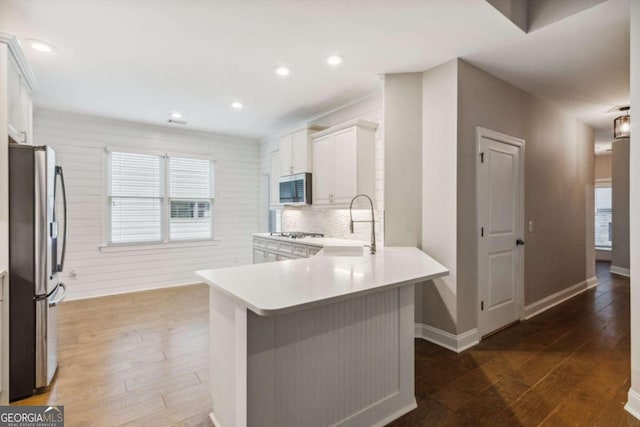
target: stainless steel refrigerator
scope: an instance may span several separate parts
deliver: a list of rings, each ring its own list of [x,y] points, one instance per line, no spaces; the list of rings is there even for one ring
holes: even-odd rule
[[[50,147],[9,144],[9,302],[10,306],[9,393],[11,402],[47,389],[57,370],[57,306],[65,296],[66,288],[60,280],[60,273],[63,269],[66,247],[67,224],[66,205],[66,194],[62,169],[55,162],[55,151]],[[64,223],[59,225],[59,217],[62,213]]]

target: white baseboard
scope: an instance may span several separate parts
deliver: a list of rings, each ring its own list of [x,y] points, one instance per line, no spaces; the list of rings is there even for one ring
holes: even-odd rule
[[[204,282],[189,282],[191,283],[171,284],[150,287],[144,286],[145,287],[126,289],[127,290],[118,289],[114,291],[109,291],[101,290],[93,292],[90,292],[79,295],[72,294],[66,297],[64,302],[71,301],[88,299],[106,297],[125,294],[150,291],[187,286],[198,285],[204,285]]]
[[[630,389],[628,393],[628,400],[624,408],[628,412],[636,418],[640,420],[640,394],[632,389]]]
[[[630,269],[611,265],[610,268],[610,272],[614,274],[622,275],[623,276],[630,277]]]
[[[584,292],[597,286],[598,284],[597,278],[595,276],[568,288],[548,296],[538,301],[524,307],[524,313],[523,318],[527,320],[559,304]]]
[[[222,426],[216,418],[213,412],[212,412],[210,413],[209,414],[209,418],[211,422],[214,427],[222,427]]]
[[[477,328],[458,335],[455,335],[445,331],[420,323],[415,323],[415,337],[426,340],[458,353],[476,345],[479,343],[479,337]]]

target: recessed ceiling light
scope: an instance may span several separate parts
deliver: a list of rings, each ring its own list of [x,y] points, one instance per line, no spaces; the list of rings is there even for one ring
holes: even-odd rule
[[[336,66],[342,63],[343,59],[341,56],[337,55],[331,55],[326,60],[328,64],[332,66]]]
[[[179,112],[172,112],[171,115],[172,118],[176,119],[180,119],[184,116]]]
[[[284,77],[289,75],[290,73],[290,69],[284,66],[280,66],[275,69],[275,73],[280,76]]]
[[[31,48],[39,52],[46,53],[51,53],[55,50],[54,46],[48,43],[41,40],[32,39],[28,40],[28,41]]]
[[[235,101],[230,104],[233,109],[239,110],[243,108],[243,104],[241,102]]]

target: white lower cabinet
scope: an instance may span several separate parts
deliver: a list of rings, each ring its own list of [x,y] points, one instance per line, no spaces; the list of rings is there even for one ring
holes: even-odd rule
[[[259,237],[254,237],[253,242],[253,264],[303,258],[315,255],[321,250],[321,246],[307,245],[299,243],[285,242],[279,240]]]

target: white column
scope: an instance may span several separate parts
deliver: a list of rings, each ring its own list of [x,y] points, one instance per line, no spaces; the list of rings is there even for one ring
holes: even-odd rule
[[[640,288],[640,279],[637,273],[640,269],[640,124],[640,1],[631,1],[631,24],[631,68],[630,72],[631,82],[631,113],[632,117],[631,128],[630,155],[630,254],[631,288],[631,387],[627,404],[625,408],[636,417],[640,419]],[[636,276],[632,275],[635,270]]]

